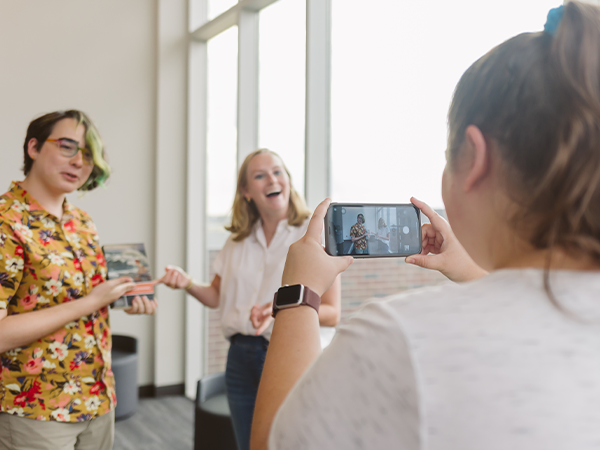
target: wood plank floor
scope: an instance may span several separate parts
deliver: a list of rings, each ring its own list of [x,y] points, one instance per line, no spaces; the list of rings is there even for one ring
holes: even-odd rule
[[[115,428],[115,442],[112,450],[191,450],[193,446],[194,431],[193,427],[194,419],[194,402],[182,396],[165,396],[165,397],[141,399],[136,414],[125,420],[117,422]]]

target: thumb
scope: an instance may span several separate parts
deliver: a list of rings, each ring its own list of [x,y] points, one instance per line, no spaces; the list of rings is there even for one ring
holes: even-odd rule
[[[336,261],[339,272],[339,273],[343,272],[353,263],[354,259],[352,256],[343,256],[345,257],[337,258],[332,258],[336,260]]]
[[[122,276],[114,280],[112,280],[116,286],[126,283],[133,283],[133,279],[130,277],[126,276]]]
[[[408,256],[405,260],[407,263],[428,269],[435,270],[439,270],[439,265],[437,259],[438,259],[437,255],[424,255],[418,254],[416,255]]]

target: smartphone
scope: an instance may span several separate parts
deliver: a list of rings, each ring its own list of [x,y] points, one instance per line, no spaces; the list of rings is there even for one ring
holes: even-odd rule
[[[413,255],[421,252],[422,244],[420,210],[412,204],[372,204],[330,203],[325,219],[325,249],[328,254],[334,256],[350,255],[360,258],[385,257],[397,257]]]

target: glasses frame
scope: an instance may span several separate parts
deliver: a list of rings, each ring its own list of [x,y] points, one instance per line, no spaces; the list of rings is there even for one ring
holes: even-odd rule
[[[53,143],[57,146],[61,154],[67,158],[71,158],[75,156],[80,150],[82,154],[82,159],[83,163],[90,166],[94,166],[94,161],[92,152],[88,149],[79,147],[77,141],[69,138],[65,138],[51,139],[49,138],[45,141]],[[66,141],[75,145],[76,151],[71,154],[66,153],[61,145],[61,141]]]

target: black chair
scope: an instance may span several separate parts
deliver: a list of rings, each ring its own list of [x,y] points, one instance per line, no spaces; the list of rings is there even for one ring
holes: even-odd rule
[[[112,340],[112,368],[114,375],[116,388],[117,404],[115,411],[115,420],[123,420],[135,414],[138,404],[138,394],[137,371],[138,362],[137,347],[137,340],[133,337],[118,335],[113,335]]]
[[[237,450],[237,445],[235,439],[226,393],[225,381],[225,377],[224,373],[216,373],[205,377],[198,381],[197,386],[197,392],[195,406],[195,425],[194,450]]]

